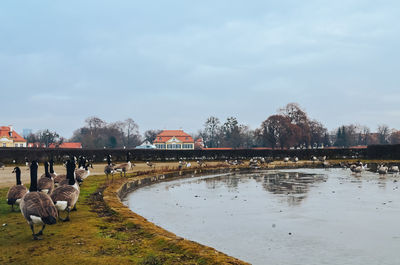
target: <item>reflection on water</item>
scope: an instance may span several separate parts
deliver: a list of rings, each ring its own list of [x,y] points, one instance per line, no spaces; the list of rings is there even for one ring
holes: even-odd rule
[[[131,209],[153,222],[178,235],[213,247],[228,254],[255,264],[361,264],[365,265],[380,264],[400,264],[400,231],[397,224],[400,219],[400,201],[397,175],[388,175],[383,178],[374,173],[364,172],[359,177],[341,169],[324,170],[320,169],[297,169],[281,171],[263,171],[256,173],[206,176],[161,183],[139,189],[128,196],[126,203]]]
[[[198,184],[205,182],[207,189],[218,189],[222,186],[226,187],[228,191],[233,192],[239,190],[239,184],[246,185],[249,181],[253,180],[262,185],[263,189],[274,194],[287,195],[281,198],[293,206],[300,204],[302,200],[306,198],[306,197],[311,185],[326,181],[326,175],[320,174],[309,174],[296,172],[266,171],[262,172],[252,173],[246,174],[245,178],[243,174],[236,174],[219,176],[211,178],[199,179],[192,182]]]

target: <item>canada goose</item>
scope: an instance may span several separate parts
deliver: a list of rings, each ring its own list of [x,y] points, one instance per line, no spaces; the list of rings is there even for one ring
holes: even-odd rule
[[[106,157],[107,164],[110,165],[112,164],[112,160],[111,157],[112,157],[109,153]]]
[[[367,164],[364,165],[360,160],[357,164],[353,164],[350,166],[350,170],[355,173],[360,173],[366,170],[367,168]]]
[[[114,175],[114,167],[111,165],[106,165],[104,169],[104,173],[106,174],[107,180],[108,182],[108,176],[111,175],[112,175],[112,179]]]
[[[394,173],[399,173],[399,171],[400,171],[398,166],[392,166],[389,168],[389,172]]]
[[[47,194],[51,194],[53,192],[54,188],[54,181],[49,172],[49,163],[47,162],[44,163],[45,171],[44,175],[40,178],[38,182],[37,187],[39,191]]]
[[[325,168],[329,168],[330,167],[330,163],[326,161],[323,162],[323,167]]]
[[[11,172],[16,174],[16,185],[12,186],[9,190],[7,194],[7,203],[12,206],[12,211],[14,211],[14,204],[20,204],[20,201],[23,196],[28,192],[28,190],[21,182],[21,171],[19,167],[15,167],[13,171]]]
[[[148,166],[151,168],[155,167],[155,164],[149,161],[147,161],[146,164]],[[181,161],[180,160],[180,162],[181,162]],[[181,163],[181,165],[182,165],[182,164]]]
[[[387,174],[388,170],[388,167],[384,165],[380,165],[378,168],[378,174]]]
[[[54,172],[54,168],[53,166],[54,164],[54,160],[52,159],[48,162],[49,174],[53,179],[53,183],[54,182],[54,178],[58,175]],[[46,177],[46,172],[43,174],[42,174],[40,178],[42,178]],[[46,165],[45,166],[46,168]]]
[[[83,168],[85,165],[85,161],[86,161],[85,157],[81,156],[79,156],[78,159],[79,163],[78,161],[78,168]]]
[[[57,173],[55,173],[54,168],[54,160],[52,159],[50,159],[49,164],[49,170],[50,174],[53,178],[54,179],[57,175]]]
[[[130,152],[128,152],[127,155],[126,163],[120,164],[114,167],[114,171],[120,172],[122,178],[122,173],[124,173],[124,177],[126,176],[126,172],[130,170],[135,165],[130,162]]]
[[[75,168],[75,173],[76,179],[79,183],[83,182],[83,180],[87,178],[90,174],[89,166],[89,162],[86,160],[82,162],[80,167],[76,169]]]
[[[108,180],[109,175],[112,175],[112,179],[113,179],[114,173],[114,166],[116,165],[112,164],[111,155],[108,154],[106,158],[107,162],[107,164],[104,169],[104,172],[107,178],[107,182]]]
[[[204,161],[200,160],[198,160],[197,163],[200,167],[202,167],[206,166],[206,163]]]
[[[283,161],[286,163],[287,162],[289,162],[289,157],[284,157]]]
[[[25,157],[25,162],[26,170],[29,170],[30,168],[30,166],[29,161],[27,157]]]
[[[42,235],[46,225],[51,225],[56,223],[58,215],[57,210],[55,206],[50,197],[46,194],[38,192],[37,185],[37,175],[38,165],[36,161],[32,161],[30,168],[31,184],[29,192],[24,195],[20,202],[20,206],[21,212],[27,221],[31,228],[34,240],[39,240],[40,238],[38,236]],[[42,228],[39,233],[35,234],[34,229],[34,224],[43,224]]]
[[[76,182],[74,175],[75,163],[71,161],[67,165],[67,174],[68,184],[60,186],[55,189],[51,195],[51,198],[55,205],[58,211],[67,211],[67,217],[64,219],[61,218],[60,213],[59,216],[60,220],[65,222],[70,220],[69,215],[71,210],[75,205],[79,197],[80,192],[79,187]]]

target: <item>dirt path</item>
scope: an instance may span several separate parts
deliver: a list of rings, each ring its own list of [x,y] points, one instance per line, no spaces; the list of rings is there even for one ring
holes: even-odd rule
[[[13,171],[14,167],[8,166],[3,169],[0,169],[0,188],[13,186],[16,182],[15,178],[15,174],[11,172]],[[156,162],[155,165],[155,169],[158,170],[162,169],[166,171],[173,169],[178,167],[178,162]],[[20,166],[21,170],[21,177],[22,183],[26,184],[30,184],[30,176],[29,169],[25,166]],[[91,175],[104,175],[104,168],[106,164],[94,164],[92,169],[90,168]],[[146,171],[151,168],[143,162],[135,163],[135,167],[128,172]],[[59,174],[66,174],[66,168],[61,165],[54,165],[54,171]],[[38,176],[44,175],[44,168],[43,164],[39,164]],[[221,162],[209,162],[208,165],[215,165]],[[192,166],[195,167],[197,166],[197,162],[191,162]]]

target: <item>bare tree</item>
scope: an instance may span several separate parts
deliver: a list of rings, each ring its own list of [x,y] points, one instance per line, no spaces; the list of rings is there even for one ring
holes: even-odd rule
[[[138,130],[139,126],[135,123],[133,119],[129,118],[125,120],[125,121],[123,124],[124,131],[126,138],[126,146],[129,147],[134,147],[140,144],[140,136]]]
[[[291,122],[290,118],[282,115],[272,115],[266,120],[262,123],[259,132],[264,140],[264,142],[268,143],[271,147],[275,148],[279,146],[282,148],[287,147],[295,142],[297,137],[299,133],[299,127]]]
[[[145,140],[150,142],[153,143],[156,138],[156,136],[162,131],[160,130],[147,130],[144,134],[144,136]]]
[[[388,126],[383,124],[384,125],[379,125],[378,128],[377,132],[378,134],[378,138],[379,144],[388,144],[389,142],[390,130]]]
[[[390,143],[393,144],[400,144],[400,131],[393,131],[390,136]]]
[[[280,114],[289,118],[291,123],[299,125],[300,124],[309,122],[308,121],[308,117],[306,113],[300,106],[298,103],[289,103],[284,107],[280,109],[279,110],[279,114]]]
[[[218,139],[221,132],[220,120],[216,117],[212,116],[208,118],[204,124],[204,129],[201,133],[201,137],[202,137],[204,142],[207,147],[218,147],[219,145],[219,139]]]

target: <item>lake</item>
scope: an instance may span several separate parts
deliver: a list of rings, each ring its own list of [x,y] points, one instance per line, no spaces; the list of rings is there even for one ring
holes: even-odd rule
[[[130,209],[178,236],[210,246],[229,255],[254,264],[389,264],[400,264],[400,200],[397,180],[400,179],[397,175],[387,175],[383,177],[371,172],[363,172],[361,177],[342,169],[298,169],[292,170],[261,171],[248,173],[215,175],[183,179],[159,183],[141,188],[129,194],[124,202]]]

